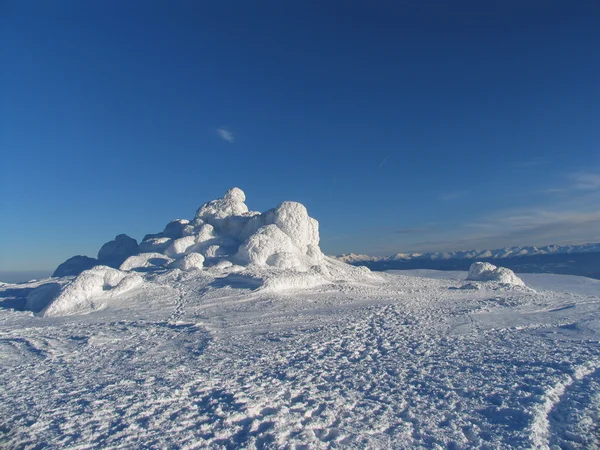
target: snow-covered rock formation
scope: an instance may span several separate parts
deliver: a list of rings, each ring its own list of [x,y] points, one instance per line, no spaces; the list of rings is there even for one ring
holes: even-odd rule
[[[53,277],[75,276],[98,265],[103,265],[114,268],[118,268],[128,257],[138,253],[138,244],[136,240],[124,234],[119,234],[115,239],[104,244],[98,252],[97,259],[79,255],[70,258],[58,266],[53,275]]]
[[[472,281],[491,281],[503,284],[508,284],[512,285],[525,286],[525,283],[520,278],[516,276],[512,270],[502,267],[498,267],[486,262],[476,262],[471,265],[467,276],[467,280]]]
[[[80,256],[69,259],[56,270],[55,276],[78,276],[63,287],[46,288],[32,297],[32,304],[46,315],[59,315],[101,308],[102,300],[124,292],[145,280],[151,281],[152,276],[176,270],[186,273],[201,272],[208,277],[230,277],[246,281],[245,285],[273,290],[298,289],[336,281],[379,281],[381,277],[362,267],[351,266],[324,255],[319,248],[319,223],[309,216],[306,208],[300,203],[287,201],[263,213],[249,211],[244,192],[238,188],[232,188],[221,198],[207,202],[200,207],[192,220],[179,219],[169,222],[161,233],[147,235],[140,243],[125,235],[119,235],[114,240],[102,246],[97,260]]]
[[[324,256],[319,248],[318,222],[309,216],[307,210],[302,204],[294,202],[284,202],[275,208],[263,213],[249,211],[245,203],[245,194],[240,188],[232,188],[223,197],[203,204],[198,210],[192,221],[181,219],[170,222],[162,233],[147,235],[138,248],[139,254],[129,258],[120,266],[121,270],[132,270],[149,267],[151,258],[146,258],[150,253],[175,260],[169,267],[191,267],[202,268],[205,263],[210,267],[223,260],[242,266],[281,268],[307,272],[311,266],[322,264]],[[195,255],[192,261],[187,255]]]

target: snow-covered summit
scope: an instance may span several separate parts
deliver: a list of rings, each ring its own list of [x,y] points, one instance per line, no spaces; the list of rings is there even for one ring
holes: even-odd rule
[[[304,205],[291,201],[285,201],[275,208],[262,213],[249,210],[245,202],[247,198],[241,189],[235,187],[226,192],[223,197],[204,203],[197,211],[193,219],[177,219],[168,223],[162,232],[146,235],[140,244],[126,235],[120,235],[102,246],[96,259],[80,256],[71,258],[57,268],[54,276],[76,276],[76,278],[59,289],[49,289],[35,294],[35,305],[47,315],[72,313],[102,308],[106,300],[122,294],[145,281],[151,282],[156,275],[168,272],[201,273],[206,279],[228,278],[244,285],[279,290],[293,288],[303,288],[336,281],[377,281],[381,278],[364,268],[350,266],[324,255],[319,246],[319,223],[308,212]]]
[[[240,188],[232,188],[223,197],[203,204],[191,221],[180,219],[170,222],[161,233],[146,236],[139,247],[139,251],[123,262],[120,268],[124,270],[136,270],[135,260],[147,268],[148,260],[140,259],[139,254],[160,253],[171,259],[177,260],[191,254],[200,254],[208,266],[213,266],[224,260],[239,266],[268,267],[279,269],[289,269],[306,272],[313,266],[323,265],[324,256],[319,247],[318,222],[309,216],[305,207],[301,203],[286,201],[275,208],[262,213],[250,211],[245,203],[246,196]]]

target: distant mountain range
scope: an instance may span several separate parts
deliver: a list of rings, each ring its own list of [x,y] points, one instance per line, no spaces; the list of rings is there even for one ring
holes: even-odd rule
[[[367,266],[373,270],[384,270],[397,269],[401,270],[418,269],[457,270],[467,270],[472,262],[483,261],[510,268],[516,272],[525,273],[550,273],[579,275],[600,279],[600,243],[593,244],[571,245],[524,246],[503,248],[492,250],[478,250],[432,253],[400,253],[390,256],[377,256],[363,255],[351,253],[335,257],[340,260],[350,264]]]

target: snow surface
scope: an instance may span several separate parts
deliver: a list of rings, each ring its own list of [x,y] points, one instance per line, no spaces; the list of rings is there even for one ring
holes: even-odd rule
[[[287,448],[573,448],[597,448],[600,444],[600,284],[580,277],[535,275],[535,290],[489,282],[480,283],[480,289],[469,289],[465,273],[425,271],[426,278],[396,273],[338,281],[332,273],[284,271],[303,282],[320,275],[329,282],[299,289],[267,290],[263,281],[281,279],[280,271],[271,279],[264,269],[254,268],[258,282],[246,274],[248,269],[225,260],[215,267],[185,272],[178,269],[135,273],[96,267],[84,279],[103,295],[102,308],[85,315],[35,316],[30,312],[0,307],[0,448]],[[33,288],[57,281],[51,279],[30,284],[0,285],[0,299],[27,296]],[[115,295],[111,293],[130,275],[144,281]],[[84,283],[78,280],[68,291]]]

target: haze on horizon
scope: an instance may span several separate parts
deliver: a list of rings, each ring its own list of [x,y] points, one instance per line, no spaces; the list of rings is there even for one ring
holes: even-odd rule
[[[250,208],[261,211],[284,200],[300,201],[320,223],[322,250],[328,254],[353,253],[388,255],[400,252],[449,251],[513,246],[600,242],[600,4],[595,1],[568,2],[509,1],[498,4],[463,0],[456,2],[377,3],[368,7],[364,2],[240,3],[154,2],[4,2],[0,16],[0,63],[11,70],[0,71],[0,141],[4,165],[0,182],[0,271],[50,270],[75,253],[93,256],[101,245],[124,232],[140,241],[145,234],[161,230],[172,218],[191,218],[200,205],[236,185],[248,193]]]

